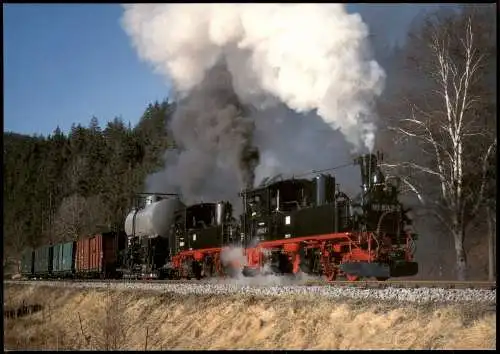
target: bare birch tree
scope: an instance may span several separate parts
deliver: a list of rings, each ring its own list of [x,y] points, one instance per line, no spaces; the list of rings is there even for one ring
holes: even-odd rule
[[[82,236],[86,236],[98,231],[98,227],[103,226],[105,219],[104,207],[100,196],[93,196],[89,198],[85,198],[77,194],[73,194],[62,201],[55,218],[55,231],[58,240],[65,240],[63,241],[75,240]]]
[[[84,229],[84,215],[86,206],[86,202],[84,198],[76,194],[74,194],[69,197],[65,198],[61,203],[56,214],[54,227],[57,239],[63,241],[76,240],[83,235]]]
[[[475,218],[483,205],[488,170],[491,157],[496,151],[496,132],[486,129],[481,116],[476,108],[483,98],[475,93],[474,88],[482,74],[484,56],[476,45],[471,16],[464,21],[450,21],[446,23],[428,24],[429,36],[425,38],[428,46],[430,57],[426,63],[419,63],[421,70],[433,84],[432,89],[422,95],[420,100],[408,99],[406,103],[409,113],[396,119],[397,124],[391,128],[399,139],[411,141],[417,152],[415,160],[385,165],[389,170],[395,168],[402,177],[402,182],[428,206],[453,238],[456,256],[457,278],[463,281],[466,277],[467,264],[464,243],[467,225]],[[429,193],[429,187],[432,183],[436,189],[436,194]],[[458,47],[451,41],[458,36]],[[461,25],[461,31],[457,31],[457,24]]]
[[[57,211],[54,222],[54,231],[58,240],[63,241],[75,240],[82,236],[88,235],[95,232],[98,225],[102,225],[107,213],[100,197],[98,196],[85,197],[78,193],[79,183],[86,168],[88,163],[86,159],[78,157],[68,169],[66,173],[69,181],[69,189],[74,192],[69,196],[63,199]]]

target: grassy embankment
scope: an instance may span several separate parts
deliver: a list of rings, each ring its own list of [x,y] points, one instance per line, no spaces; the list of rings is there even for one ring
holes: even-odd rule
[[[169,349],[270,349],[275,348],[298,349],[371,349],[394,348],[431,349],[496,348],[496,311],[478,306],[407,305],[348,300],[340,301],[312,298],[259,298],[247,296],[234,296],[223,299],[213,296],[185,296],[135,291],[117,293],[111,290],[91,290],[54,288],[40,286],[4,284],[4,337],[5,349]],[[5,311],[23,309],[23,303],[25,308],[31,307],[29,313],[6,317]]]

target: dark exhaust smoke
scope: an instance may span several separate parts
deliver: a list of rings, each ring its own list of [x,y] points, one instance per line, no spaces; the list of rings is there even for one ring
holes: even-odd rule
[[[222,59],[218,64],[207,70],[205,77],[198,85],[179,101],[176,110],[168,128],[178,147],[178,152],[169,151],[167,155],[167,169],[154,175],[148,179],[148,186],[150,190],[177,189],[186,201],[191,202],[233,198],[236,191],[253,186],[255,175],[254,171],[259,161],[258,149],[251,143],[255,127],[253,119],[246,116],[248,111],[240,102],[233,88],[231,75]],[[227,190],[233,191],[232,195],[227,194]]]

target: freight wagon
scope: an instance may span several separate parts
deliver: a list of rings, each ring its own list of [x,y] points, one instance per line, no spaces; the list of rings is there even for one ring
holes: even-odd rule
[[[34,252],[34,269],[33,273],[35,277],[47,278],[51,275],[53,266],[53,247],[50,245],[44,246],[37,248]]]
[[[75,269],[77,276],[92,278],[98,277],[103,278],[116,278],[120,276],[117,270],[119,263],[119,250],[123,248],[124,239],[123,234],[115,232],[109,232],[98,234],[85,238],[79,240],[76,245],[76,250]]]
[[[63,243],[57,244],[53,246],[53,264],[52,275],[56,277],[72,277],[75,272],[75,260],[76,242],[69,242],[67,243]]]
[[[21,260],[21,275],[25,277],[28,277],[33,275],[34,271],[34,249],[30,248],[26,250],[22,253]]]

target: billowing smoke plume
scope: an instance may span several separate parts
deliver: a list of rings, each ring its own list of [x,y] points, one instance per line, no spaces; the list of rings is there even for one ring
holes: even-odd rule
[[[211,188],[225,187],[225,191],[238,180],[239,189],[252,180],[252,168],[257,160],[255,152],[251,148],[252,141],[258,147],[261,158],[256,173],[263,175],[273,172],[295,173],[298,168],[321,168],[315,164],[321,155],[325,166],[330,167],[347,159],[336,161],[330,159],[332,152],[327,151],[336,130],[342,134],[342,140],[350,143],[350,150],[373,150],[375,121],[372,109],[373,99],[383,91],[384,72],[376,62],[370,59],[367,47],[368,30],[358,14],[348,14],[342,4],[150,4],[144,5],[126,5],[123,23],[141,58],[153,64],[157,71],[172,79],[175,90],[186,100],[185,106],[171,124],[175,139],[181,142],[184,152],[177,157],[175,175],[170,176],[177,184],[183,183],[182,191],[195,195],[204,183],[218,183]],[[221,97],[221,91],[230,96],[234,93],[226,86],[221,90],[217,78],[223,67],[219,63],[225,63],[229,75],[223,75],[236,94],[237,100]],[[218,182],[206,181],[214,168],[228,172]],[[254,108],[250,114],[242,113],[236,101]],[[255,136],[249,120],[249,116],[256,126]],[[340,154],[349,154],[344,146]],[[283,140],[283,131],[289,139]],[[234,170],[242,171],[236,177]]]
[[[169,151],[166,157],[168,168],[158,174],[152,175],[148,181],[153,185],[162,185],[171,191],[178,188],[187,203],[220,199],[230,200],[237,196],[235,192],[240,186],[251,187],[254,182],[254,170],[258,160],[258,153],[252,146],[252,139],[254,128],[253,120],[245,116],[245,111],[232,87],[231,77],[224,62],[222,61],[208,70],[202,81],[178,102],[176,110],[169,126],[178,147],[178,151]]]

